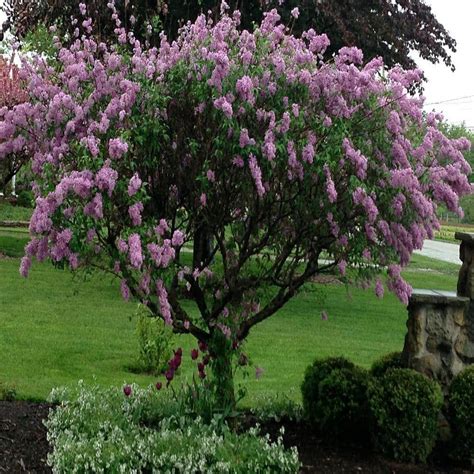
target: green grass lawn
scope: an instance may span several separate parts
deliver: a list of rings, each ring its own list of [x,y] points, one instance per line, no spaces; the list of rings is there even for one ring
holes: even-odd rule
[[[44,399],[53,386],[75,384],[80,378],[90,382],[95,377],[98,382],[105,385],[135,382],[145,385],[154,382],[157,378],[130,373],[126,368],[134,362],[137,351],[133,314],[137,305],[122,301],[116,283],[100,275],[86,282],[73,277],[69,272],[54,269],[49,263],[34,265],[28,279],[22,279],[18,274],[19,258],[0,259],[0,382],[14,386],[21,398]],[[264,368],[264,376],[256,381],[253,369],[245,383],[249,391],[248,404],[265,395],[284,393],[294,398],[299,398],[299,388],[305,368],[314,358],[332,355],[344,355],[367,368],[375,358],[390,351],[401,350],[405,336],[406,310],[390,293],[382,300],[377,299],[372,292],[354,288],[348,292],[343,285],[314,285],[292,301],[277,314],[253,330],[248,339],[247,350],[254,365]],[[414,287],[455,290],[458,267],[415,256],[412,266],[404,274]],[[0,231],[0,249],[10,242],[15,254],[14,240],[19,241],[15,250],[21,253],[25,237],[9,236],[7,231]],[[188,352],[193,345],[191,338],[181,337],[175,342]],[[190,358],[186,357],[187,364],[184,368],[183,377],[191,372]],[[321,310],[326,310],[330,316],[327,321],[321,320]]]
[[[32,213],[32,209],[19,206],[14,206],[7,202],[0,202],[0,221],[28,221],[31,217]]]
[[[9,257],[20,257],[24,255],[24,248],[29,240],[28,229],[22,228],[10,228],[0,227],[0,254]]]

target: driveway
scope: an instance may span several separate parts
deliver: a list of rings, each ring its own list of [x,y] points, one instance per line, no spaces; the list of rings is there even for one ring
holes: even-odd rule
[[[425,240],[424,245],[422,250],[415,251],[415,253],[428,257],[447,262],[461,265],[461,262],[459,258],[459,245],[445,242],[430,240]]]

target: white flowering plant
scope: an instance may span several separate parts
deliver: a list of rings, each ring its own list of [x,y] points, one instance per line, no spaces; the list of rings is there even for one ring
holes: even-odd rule
[[[167,392],[158,392],[152,386],[145,390],[133,385],[127,391],[114,388],[105,389],[95,385],[89,386],[80,381],[78,387],[72,390],[53,390],[49,400],[59,405],[51,411],[45,424],[48,430],[48,440],[53,448],[48,457],[48,465],[57,473],[96,472],[144,472],[217,473],[259,473],[268,472],[297,473],[300,465],[296,448],[288,450],[284,448],[281,434],[276,442],[271,442],[268,436],[261,436],[257,428],[253,428],[242,434],[235,433],[220,419],[216,419],[207,424],[199,417],[190,416],[176,411],[176,404]]]

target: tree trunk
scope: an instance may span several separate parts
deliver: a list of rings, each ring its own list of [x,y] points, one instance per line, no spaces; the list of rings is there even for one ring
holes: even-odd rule
[[[209,259],[211,252],[211,237],[209,232],[205,225],[201,224],[195,231],[194,235],[193,244],[193,270],[197,268],[201,268],[201,264]]]
[[[209,350],[212,357],[211,367],[212,371],[212,382],[216,405],[218,410],[229,414],[234,411],[236,403],[234,387],[232,360],[232,348],[231,343],[219,329],[214,329],[209,345]]]

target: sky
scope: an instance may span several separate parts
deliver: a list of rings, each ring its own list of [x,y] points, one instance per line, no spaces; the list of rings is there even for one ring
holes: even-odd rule
[[[457,42],[457,52],[453,54],[453,62],[457,69],[453,72],[442,63],[434,64],[420,59],[413,53],[413,57],[425,72],[428,82],[425,87],[426,109],[431,110],[435,109],[444,113],[446,119],[453,123],[464,123],[474,130],[474,21],[474,0],[425,0],[432,8],[435,15]],[[5,19],[0,12],[0,24]],[[4,0],[0,0],[1,7]]]
[[[426,0],[426,3],[430,4],[436,17],[457,41],[457,52],[452,57],[456,69],[454,73],[442,63],[434,64],[423,60],[419,60],[413,55],[418,64],[428,78],[428,82],[425,87],[426,109],[430,110],[435,109],[444,113],[446,119],[453,123],[464,123],[474,131],[474,0]]]

